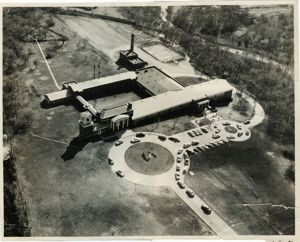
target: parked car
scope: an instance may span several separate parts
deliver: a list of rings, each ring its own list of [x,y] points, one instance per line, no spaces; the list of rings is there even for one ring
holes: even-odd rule
[[[122,144],[124,142],[120,140],[119,140],[115,142],[115,146],[118,146]]]
[[[202,132],[207,133],[208,133],[208,131],[205,127],[201,127]]]
[[[177,158],[177,162],[180,163],[182,159],[182,158],[178,156]]]
[[[217,139],[220,138],[220,135],[216,134],[215,132],[212,136],[213,139]]]
[[[240,131],[242,128],[243,127],[239,124],[237,124],[236,126]]]
[[[191,190],[187,190],[186,193],[188,197],[193,198],[195,195],[195,193]]]
[[[184,165],[187,166],[189,165],[189,159],[188,158],[184,160]]]
[[[165,141],[166,140],[166,136],[162,135],[159,135],[158,137],[161,141]]]
[[[178,138],[174,137],[169,137],[169,141],[170,140],[176,143],[180,142],[180,140]]]
[[[180,171],[180,165],[176,165],[176,171]]]
[[[118,170],[116,173],[119,177],[123,178],[124,177],[124,173],[122,171]]]
[[[199,151],[196,146],[193,150],[194,153],[198,153]]]
[[[193,155],[195,153],[193,151],[189,150],[186,151],[188,155]]]
[[[244,121],[245,126],[246,125],[250,124],[250,120],[245,120],[247,121]]]
[[[204,213],[208,215],[211,214],[211,210],[212,212],[211,208],[207,207],[209,206],[202,205],[201,208]]]
[[[179,149],[177,152],[178,155],[182,153],[183,151],[183,149]]]
[[[211,214],[211,208],[207,207],[209,206],[202,205],[201,208],[203,212],[204,213],[208,215]]]
[[[178,181],[177,183],[180,188],[183,189],[185,188],[185,184],[181,181]]]
[[[136,134],[136,137],[141,138],[145,137],[145,134],[141,132],[140,132]]]
[[[194,130],[191,132],[193,132],[195,136],[199,136],[200,134],[198,130]]]
[[[114,161],[110,158],[108,160],[109,165],[114,165]]]
[[[137,143],[141,141],[139,138],[135,138],[129,142],[133,143]]]
[[[228,139],[234,139],[236,138],[232,135],[228,135],[227,138]]]
[[[240,137],[243,135],[243,132],[238,132],[237,136]]]
[[[220,129],[216,129],[215,132],[216,134],[220,133],[221,130]]]
[[[182,175],[183,173],[183,175],[187,173],[188,169],[186,166],[183,170]]]
[[[219,146],[218,145],[218,143],[216,142],[211,142],[209,143],[215,147]]]
[[[230,125],[230,122],[228,121],[224,121],[222,124],[225,126]]]
[[[198,145],[200,143],[197,141],[192,141],[191,145],[192,144],[194,146]]]
[[[180,174],[179,173],[175,173],[175,180],[177,180],[177,182],[180,178]]]
[[[184,150],[185,149],[190,147],[192,145],[188,143],[187,143],[183,145]]]
[[[188,131],[188,135],[191,137],[195,137],[195,135],[192,131]]]
[[[249,132],[249,131],[246,131],[245,133],[248,137],[250,133]]]

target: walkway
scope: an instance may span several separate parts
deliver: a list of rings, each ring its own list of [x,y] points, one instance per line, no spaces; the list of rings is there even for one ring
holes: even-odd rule
[[[56,87],[60,90],[61,90],[61,88],[58,84],[54,75],[52,72],[52,71],[45,56],[39,43],[37,40],[38,39],[35,39],[41,53],[48,69],[52,78],[53,81]]]

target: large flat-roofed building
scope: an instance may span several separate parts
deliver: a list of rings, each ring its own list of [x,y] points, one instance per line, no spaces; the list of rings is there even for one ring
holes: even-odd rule
[[[63,103],[71,99],[75,95],[79,94],[86,98],[87,95],[92,94],[96,94],[100,95],[102,93],[106,93],[114,89],[118,89],[123,87],[131,89],[131,84],[136,80],[137,76],[135,72],[125,72],[123,73],[117,74],[100,78],[87,81],[78,83],[72,83],[63,85],[63,90],[58,91],[50,93],[45,95],[45,100],[47,104],[55,105]]]
[[[127,72],[123,73],[117,74],[110,76],[108,76],[83,82],[77,83],[73,83],[68,85],[69,90],[73,92],[74,93],[80,93],[89,92],[90,90],[94,90],[95,88],[99,88],[107,86],[115,86],[119,87],[120,83],[125,81],[134,80],[138,77],[137,76],[135,72]]]
[[[137,84],[142,87],[145,91],[149,93],[150,96],[156,95],[170,91],[181,90],[183,89],[183,87],[171,77],[156,67],[152,66],[136,71],[137,77]]]
[[[136,123],[147,118],[173,111],[183,108],[194,103],[195,104],[199,103],[203,104],[203,101],[223,101],[231,101],[232,92],[233,88],[226,80],[222,79],[215,79],[202,83],[186,87],[180,90],[173,91],[169,91],[155,96],[132,102],[132,106],[133,112],[132,121]]]
[[[123,62],[134,64],[128,70],[136,70],[78,83],[74,82],[68,82],[63,85],[63,90],[51,93],[45,95],[45,100],[47,104],[61,104],[71,100],[82,108],[87,113],[82,116],[80,123],[80,133],[84,136],[114,132],[132,126],[139,125],[145,120],[182,110],[188,109],[197,114],[203,114],[205,108],[211,104],[215,104],[219,102],[231,102],[233,88],[225,79],[215,79],[195,85],[184,87],[173,78],[155,66],[145,67],[143,60],[139,60],[138,56],[134,51],[134,35],[132,38],[130,50],[120,52],[120,61],[124,57]],[[107,109],[98,110],[86,100],[107,96],[122,92],[133,92],[142,99]]]

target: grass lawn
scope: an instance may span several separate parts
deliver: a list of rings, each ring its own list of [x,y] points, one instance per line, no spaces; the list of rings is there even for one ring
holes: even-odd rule
[[[203,152],[197,155],[192,156],[190,170],[194,172],[194,176],[186,175],[185,182],[217,212],[223,217],[226,222],[232,225],[239,234],[292,234],[295,232],[294,215],[294,209],[287,210],[281,207],[273,207],[269,204],[285,205],[293,207],[295,202],[293,187],[284,177],[280,175],[272,158],[266,154],[266,146],[260,142],[255,132],[249,140],[245,142],[231,143]],[[245,207],[241,204],[253,204]],[[256,204],[268,204],[270,205],[254,205]]]

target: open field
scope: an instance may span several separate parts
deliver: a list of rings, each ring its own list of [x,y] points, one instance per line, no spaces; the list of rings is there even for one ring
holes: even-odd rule
[[[253,134],[250,140],[240,143],[230,143],[212,150],[192,156],[190,170],[196,175],[192,176],[188,175],[185,178],[186,183],[201,197],[219,214],[240,234],[294,234],[294,192],[290,185],[278,171],[272,159],[264,151],[265,145],[257,143],[257,134]],[[286,209],[282,206],[292,207],[290,209]],[[271,205],[280,205],[273,207]],[[276,192],[273,191],[276,187]]]

